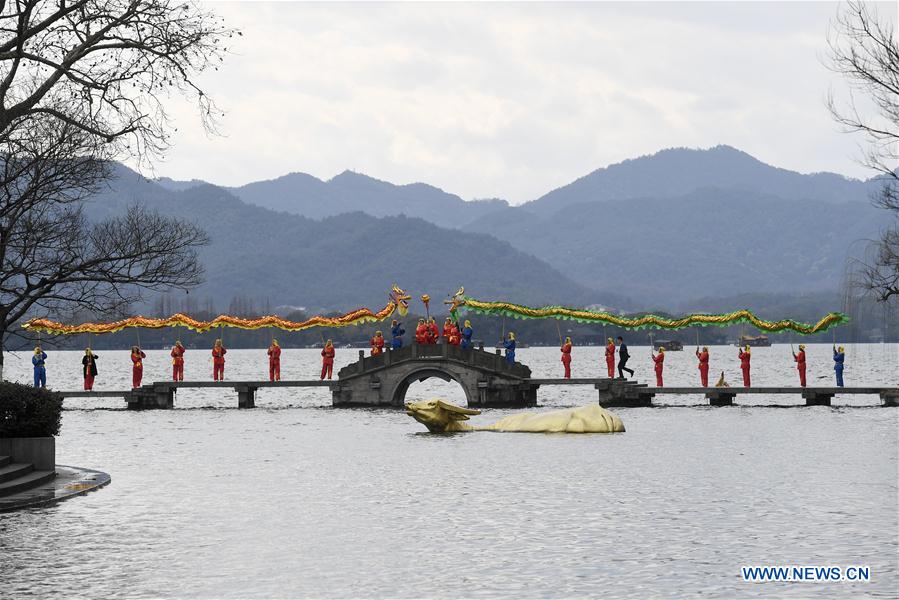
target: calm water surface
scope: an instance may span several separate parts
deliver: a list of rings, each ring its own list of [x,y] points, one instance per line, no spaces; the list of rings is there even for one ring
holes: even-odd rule
[[[681,406],[617,410],[628,430],[620,435],[430,434],[399,410],[331,410],[326,389],[260,390],[256,410],[239,411],[232,390],[186,390],[178,393],[175,411],[128,412],[119,399],[67,400],[57,452],[59,462],[109,471],[114,481],[106,489],[44,509],[0,515],[0,597],[483,597],[735,597],[896,597],[899,581],[899,409],[878,407],[877,397],[836,398],[834,408],[700,407]],[[866,584],[747,584],[740,577],[741,565],[870,565],[873,581]],[[899,384],[899,348],[895,345],[848,346],[846,385]],[[795,384],[789,347],[755,349],[753,379],[760,385]],[[80,353],[52,351],[48,360],[48,379],[56,389],[80,388]],[[119,389],[131,384],[127,352],[100,352],[98,389]],[[264,350],[229,351],[226,375],[230,378],[260,378],[265,372]],[[593,388],[541,388],[540,403],[547,408],[596,402]],[[286,350],[282,358],[284,379],[317,375],[317,351]],[[698,377],[691,352],[670,354],[665,375],[668,385],[695,385]],[[557,348],[520,350],[537,377],[560,375]],[[809,345],[810,383],[831,384],[832,375],[829,346]],[[431,380],[411,387],[408,397],[439,395],[464,403],[461,389]],[[739,381],[735,348],[713,347],[712,369]],[[601,349],[576,348],[574,376],[596,376]],[[186,378],[208,379],[212,372],[207,350],[188,352]],[[146,361],[145,381],[165,378],[170,368],[166,353],[153,350]],[[30,381],[28,354],[6,355],[7,377]],[[652,375],[647,348],[632,348],[632,362],[643,380]],[[472,421],[486,424],[514,411],[488,409]],[[797,397],[755,398],[752,402],[801,403]],[[355,359],[356,351],[338,351],[338,365]],[[666,397],[671,404],[699,403],[701,398]]]

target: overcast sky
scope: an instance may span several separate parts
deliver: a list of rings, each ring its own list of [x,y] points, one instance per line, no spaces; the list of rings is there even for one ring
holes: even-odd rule
[[[770,164],[803,172],[832,171],[863,178],[869,174],[854,162],[861,139],[840,132],[823,104],[829,86],[844,90],[845,84],[822,65],[828,25],[839,7],[836,3],[508,3],[397,3],[208,2],[244,34],[220,70],[203,77],[202,84],[227,113],[222,123],[223,137],[206,137],[190,104],[173,104],[178,130],[173,151],[156,168],[155,175],[235,185],[301,171],[326,180],[347,169],[396,183],[427,182],[468,199],[501,197],[520,204],[606,165],[674,146],[709,147],[721,143],[735,146]],[[896,21],[897,3],[882,3],[877,10]]]

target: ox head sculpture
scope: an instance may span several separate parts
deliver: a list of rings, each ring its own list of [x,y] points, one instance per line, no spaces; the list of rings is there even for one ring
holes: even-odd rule
[[[463,422],[469,420],[469,415],[476,415],[481,414],[479,410],[460,407],[436,398],[417,402],[407,402],[405,406],[407,414],[426,426],[431,433],[441,433],[471,430],[471,427]]]

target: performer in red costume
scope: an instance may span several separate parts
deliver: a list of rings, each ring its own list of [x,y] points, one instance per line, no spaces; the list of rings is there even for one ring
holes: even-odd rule
[[[139,347],[135,345],[131,350],[131,359],[133,364],[132,375],[132,389],[137,388],[141,386],[143,369],[142,360],[146,357],[145,353],[141,351]]]
[[[223,381],[224,377],[225,355],[228,351],[223,347],[221,339],[216,339],[212,352],[213,362],[213,375],[214,381]]]
[[[658,387],[663,387],[663,373],[665,354],[665,348],[660,346],[658,354],[655,354],[653,350],[651,350],[652,359],[655,364],[654,368]]]
[[[333,363],[334,363],[335,351],[332,340],[328,339],[321,353],[322,359],[322,367],[320,379],[325,379],[326,375],[328,379],[332,379]]]
[[[605,350],[605,356],[609,378],[614,378],[615,362],[615,351],[616,347],[613,338],[609,337],[607,340],[607,344]]]
[[[272,339],[271,344],[267,352],[269,359],[269,371],[270,381],[280,381],[280,361],[281,349],[276,339]]]
[[[418,321],[415,333],[415,342],[419,344],[428,344],[428,328],[424,318],[420,318]]]
[[[800,343],[799,348],[799,353],[793,353],[794,360],[796,363],[796,367],[799,373],[800,383],[801,387],[806,387],[806,360],[805,345]]]
[[[709,357],[709,352],[707,347],[703,347],[701,352],[697,347],[695,354],[699,361],[698,368],[700,373],[701,383],[702,387],[708,387]]]
[[[746,345],[745,347],[745,351],[740,351],[738,355],[741,362],[741,367],[744,387],[751,387],[750,372],[750,363],[751,357],[750,346]]]
[[[572,345],[570,337],[566,337],[564,342],[561,347],[561,361],[564,367],[564,378],[569,379],[571,378],[571,357]]]
[[[98,373],[96,362],[98,355],[93,354],[92,350],[89,347],[85,349],[85,354],[82,360],[84,383],[84,390],[88,391],[92,391],[92,387],[95,379]]]
[[[371,351],[371,356],[376,356],[382,354],[384,346],[384,339],[381,331],[376,331],[374,337],[370,339]]]
[[[173,369],[173,381],[183,381],[184,375],[184,359],[185,349],[179,339],[175,344],[171,350],[172,363]]]
[[[436,344],[439,338],[439,329],[434,318],[432,316],[428,322],[428,344]]]
[[[449,334],[447,338],[448,345],[459,346],[461,343],[461,333],[458,327],[455,323],[451,323],[450,328]]]
[[[450,317],[447,317],[444,322],[441,335],[444,339],[445,343],[449,345],[450,344],[449,340],[455,327]]]

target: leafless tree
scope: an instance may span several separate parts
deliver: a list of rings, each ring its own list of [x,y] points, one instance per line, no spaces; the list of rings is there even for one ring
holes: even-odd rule
[[[883,232],[870,259],[863,262],[861,273],[861,283],[880,300],[885,301],[899,294],[899,154],[899,46],[895,37],[896,24],[881,16],[865,2],[853,0],[844,5],[832,26],[828,39],[828,63],[830,68],[845,77],[850,87],[848,101],[838,103],[832,92],[828,97],[828,107],[833,116],[847,131],[862,133],[867,139],[867,147],[862,159],[863,164],[877,172],[881,186],[874,199],[875,205],[889,212],[892,218]],[[861,102],[873,106],[873,111],[867,111],[857,103],[857,94],[861,94]]]
[[[5,336],[24,316],[86,308],[98,314],[116,311],[139,298],[142,291],[193,287],[202,280],[203,270],[195,250],[207,241],[204,233],[194,225],[134,206],[125,215],[97,223],[87,223],[82,211],[82,202],[110,179],[110,160],[131,156],[146,166],[169,147],[172,128],[164,104],[174,95],[196,100],[204,127],[213,132],[218,109],[196,82],[198,74],[222,61],[229,38],[239,33],[227,28],[220,18],[191,1],[149,0],[0,0],[0,350]],[[0,377],[4,357],[0,351]]]

